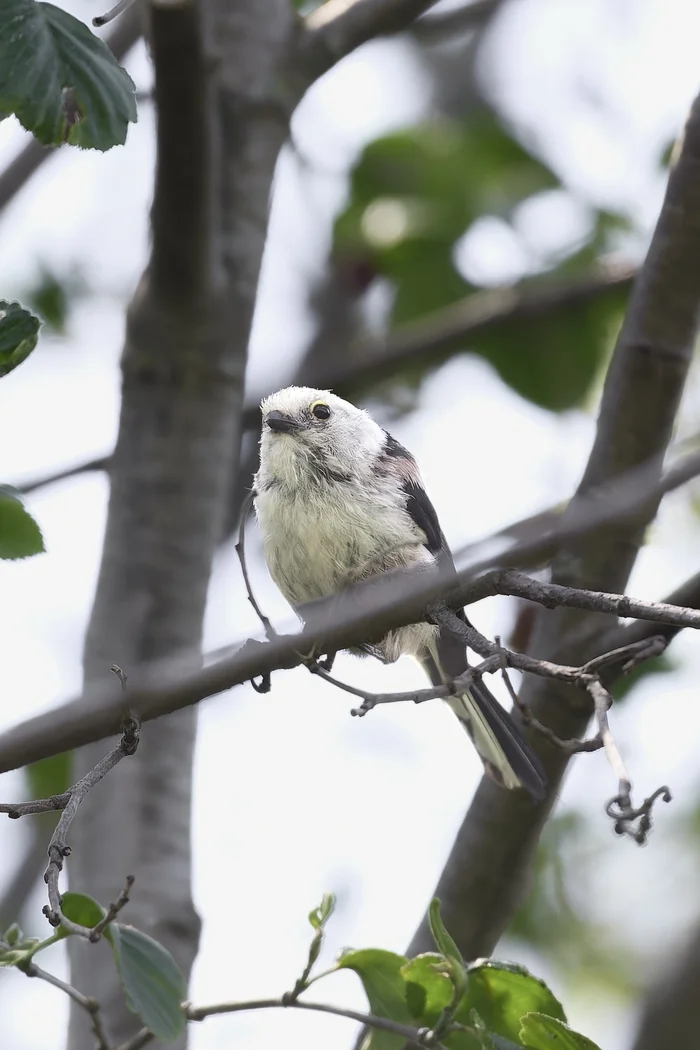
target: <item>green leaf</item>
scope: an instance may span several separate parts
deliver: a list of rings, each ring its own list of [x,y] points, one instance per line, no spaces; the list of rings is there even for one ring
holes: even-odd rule
[[[78,924],[90,928],[96,926],[103,918],[106,910],[93,898],[88,895],[68,891],[61,897],[61,909],[65,917]],[[60,937],[70,936],[69,932],[63,927],[58,927],[55,934]],[[108,931],[104,931],[106,937]]]
[[[72,752],[67,751],[31,764],[24,768],[31,797],[38,799],[63,794],[71,786],[72,770]]]
[[[533,1012],[523,1018],[520,1035],[521,1041],[531,1050],[601,1050],[596,1044],[586,1037],[574,1031],[560,1020],[541,1013]]]
[[[380,949],[365,949],[345,951],[338,961],[338,969],[353,969],[362,981],[368,1000],[371,1013],[407,1025],[414,1026],[415,1022],[409,1010],[406,1000],[406,986],[401,971],[408,961],[405,957]],[[405,1044],[403,1037],[373,1028],[361,1050],[402,1050]]]
[[[468,340],[468,348],[482,356],[494,366],[503,380],[524,397],[542,407],[555,411],[563,411],[582,403],[604,364],[622,320],[629,289],[614,287],[601,290],[596,297],[536,311],[527,319],[505,320],[495,328],[475,334]],[[544,284],[544,277],[519,284],[524,294]],[[550,287],[555,287],[551,272],[546,280]]]
[[[85,148],[104,150],[125,142],[128,124],[136,120],[135,89],[130,77],[119,65],[108,46],[72,15],[52,4],[25,0],[3,0],[3,24],[0,36],[0,113],[14,113],[25,128],[33,133],[43,144],[56,145],[66,142]]]
[[[41,532],[38,525],[24,507],[21,501],[11,494],[9,489],[0,487],[0,559],[21,559],[43,552],[45,549]]]
[[[433,898],[429,908],[429,923],[433,937],[440,952],[449,960],[464,969],[464,961],[456,944],[444,925],[440,912],[440,902],[438,898]]]
[[[28,357],[36,345],[41,322],[29,311],[23,308],[19,303],[0,300],[0,377],[8,374]]]
[[[406,1001],[412,1015],[419,1027],[433,1027],[443,1010],[451,1003],[453,995],[453,986],[444,969],[445,961],[443,956],[433,953],[424,953],[412,959],[400,970],[406,985]]]
[[[157,941],[129,925],[112,924],[113,944],[116,962],[129,1007],[152,1032],[158,1038],[166,1042],[173,1041],[179,1037],[186,1025],[186,1017],[181,1005],[186,997],[187,987],[185,978],[170,953]]]
[[[12,948],[22,941],[24,936],[20,926],[15,921],[2,935],[2,940],[8,944]]]
[[[321,905],[309,912],[309,921],[312,927],[316,930],[322,930],[330,917],[335,907],[336,899],[334,894],[330,893],[323,894]]]
[[[524,967],[498,962],[485,961],[468,967],[468,985],[466,993],[455,1016],[456,1020],[466,1025],[473,1024],[473,1011],[477,1014],[488,1031],[517,1043],[521,1042],[520,1033],[522,1017],[532,1012],[544,1014],[565,1022],[566,1018],[562,1006],[543,981],[530,974]],[[467,1046],[476,1046],[477,1042],[468,1038],[462,1045]]]

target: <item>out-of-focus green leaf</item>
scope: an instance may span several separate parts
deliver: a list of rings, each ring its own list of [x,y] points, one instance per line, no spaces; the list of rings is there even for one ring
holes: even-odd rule
[[[71,786],[72,764],[72,752],[63,752],[63,753],[32,763],[25,768],[29,791],[32,798],[45,798],[55,795],[63,794]]]
[[[556,968],[563,981],[574,981],[579,988],[583,982],[595,988],[627,995],[636,990],[640,975],[639,962],[632,944],[619,941],[619,931],[612,931],[607,924],[597,921],[590,908],[578,910],[577,901],[588,901],[588,886],[601,858],[601,839],[588,828],[587,818],[580,812],[569,810],[556,814],[548,821],[535,855],[534,872],[530,890],[511,922],[509,934],[545,955]]]
[[[380,949],[365,949],[345,951],[338,961],[338,968],[355,970],[362,982],[369,1002],[370,1013],[407,1025],[415,1025],[407,1004],[405,984],[401,971],[408,961],[405,957]],[[373,1028],[363,1046],[363,1050],[401,1050],[405,1043],[404,1037]]]
[[[186,1017],[181,1005],[186,997],[187,985],[184,977],[171,954],[155,940],[131,926],[113,923],[111,929],[116,963],[125,992],[128,1006],[156,1037],[166,1042],[174,1041],[180,1036],[186,1026]]]
[[[586,1037],[574,1031],[561,1021],[541,1013],[534,1012],[524,1017],[520,1034],[521,1042],[530,1050],[601,1050],[596,1044]]]
[[[108,46],[72,15],[53,4],[26,0],[3,0],[0,42],[0,115],[14,113],[25,128],[30,131],[44,144],[57,145],[66,142],[85,148],[106,149],[125,142],[128,124],[136,120],[135,87],[127,73],[118,63]]]
[[[42,535],[38,525],[24,507],[20,499],[14,496],[9,488],[0,486],[0,559],[22,559],[45,551]]]
[[[86,280],[77,269],[59,274],[45,267],[40,273],[35,283],[25,290],[22,295],[23,300],[39,315],[49,330],[59,335],[65,335],[69,312],[72,304],[78,299],[84,296],[87,290]]]
[[[559,185],[552,171],[526,151],[489,110],[484,110],[467,122],[437,120],[378,139],[367,146],[352,173],[350,199],[335,224],[335,247],[338,258],[389,280],[393,290],[392,327],[428,318],[439,327],[439,311],[467,297],[475,290],[457,269],[454,249],[475,220],[488,214],[509,221],[528,198]],[[455,338],[402,367],[398,378],[410,387],[457,352],[475,352],[488,360],[511,387],[528,400],[551,410],[562,411],[582,403],[602,370],[620,325],[628,291],[612,286],[592,296],[545,306],[459,340]],[[600,257],[629,224],[626,218],[603,210],[596,213],[589,235],[547,271],[518,285],[526,292],[539,284],[592,273]]]
[[[36,346],[40,325],[40,321],[29,311],[22,307],[19,303],[0,300],[0,377],[6,375],[24,361]]]
[[[668,653],[646,660],[627,675],[617,679],[611,690],[616,705],[626,699],[637,684],[646,677],[664,675],[677,670],[678,664]]]
[[[621,323],[628,292],[619,288],[609,288],[585,302],[569,303],[559,308],[551,308],[516,321],[506,320],[495,329],[481,332],[469,340],[468,348],[486,358],[496,369],[506,383],[527,399],[543,407],[556,411],[566,410],[582,402],[611,348]],[[528,281],[519,286],[525,291],[537,283]]]

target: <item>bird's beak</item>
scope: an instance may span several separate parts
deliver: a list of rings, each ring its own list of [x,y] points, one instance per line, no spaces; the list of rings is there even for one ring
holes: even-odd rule
[[[265,422],[272,431],[279,433],[292,433],[303,428],[302,424],[288,416],[287,416],[276,410],[268,412],[265,418]]]

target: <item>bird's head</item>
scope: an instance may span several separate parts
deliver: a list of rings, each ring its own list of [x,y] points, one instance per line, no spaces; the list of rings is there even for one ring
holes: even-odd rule
[[[262,400],[261,470],[283,480],[298,484],[305,472],[321,474],[332,472],[357,477],[376,460],[384,444],[385,434],[366,412],[326,390],[292,386],[277,392]]]

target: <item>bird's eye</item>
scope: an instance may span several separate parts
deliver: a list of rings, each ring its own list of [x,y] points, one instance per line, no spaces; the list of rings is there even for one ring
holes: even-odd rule
[[[320,401],[316,401],[311,404],[310,409],[313,416],[321,420],[325,420],[329,418],[331,414],[331,410],[327,403]]]

